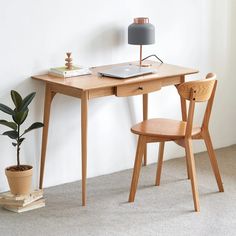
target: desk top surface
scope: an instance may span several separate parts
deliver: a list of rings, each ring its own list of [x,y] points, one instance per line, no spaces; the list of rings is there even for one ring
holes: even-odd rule
[[[98,71],[102,69],[107,69],[117,65],[127,65],[132,63],[125,63],[117,64],[95,67],[91,69],[92,73],[91,75],[78,76],[78,77],[65,78],[56,77],[48,74],[32,76],[32,78],[38,80],[43,81],[47,83],[62,85],[66,87],[71,87],[80,89],[84,91],[87,90],[100,89],[109,87],[113,87],[121,85],[130,84],[137,82],[148,81],[156,79],[160,79],[178,76],[198,73],[198,70],[194,69],[187,68],[179,66],[167,64],[161,64],[158,62],[148,61],[152,65],[151,67],[157,70],[157,73],[149,74],[126,79],[120,79],[105,77],[98,75]]]

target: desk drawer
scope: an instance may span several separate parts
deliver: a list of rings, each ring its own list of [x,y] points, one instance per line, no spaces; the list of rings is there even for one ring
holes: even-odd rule
[[[161,82],[160,82],[157,80],[153,81],[151,81],[139,82],[131,84],[127,84],[121,85],[116,87],[116,96],[120,97],[125,96],[132,96],[141,94],[145,94],[156,91],[161,89]]]

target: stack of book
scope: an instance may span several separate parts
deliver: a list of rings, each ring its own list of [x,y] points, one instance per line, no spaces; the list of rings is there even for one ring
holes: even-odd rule
[[[84,75],[91,74],[91,70],[90,72],[89,68],[85,68],[76,66],[72,66],[72,69],[68,69],[65,67],[60,67],[52,68],[49,70],[49,74],[57,77],[61,77],[66,78],[78,76]]]
[[[45,200],[43,197],[43,191],[41,190],[36,190],[31,193],[27,195],[14,195],[9,192],[7,192],[0,194],[0,205],[4,208],[11,211],[19,213],[32,210],[35,209],[40,208],[45,206]]]

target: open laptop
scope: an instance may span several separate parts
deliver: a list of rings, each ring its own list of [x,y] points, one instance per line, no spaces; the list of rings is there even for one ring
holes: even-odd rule
[[[157,72],[156,71],[155,69],[145,67],[141,67],[137,65],[124,65],[120,66],[115,66],[109,69],[107,69],[98,72],[100,75],[105,76],[117,78],[123,79],[121,78],[129,78],[142,75],[153,73]]]

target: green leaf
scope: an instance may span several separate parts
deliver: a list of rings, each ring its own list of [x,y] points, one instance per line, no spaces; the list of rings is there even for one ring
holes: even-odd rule
[[[0,120],[0,124],[4,125],[15,130],[17,129],[17,125],[13,122],[9,122],[5,120]]]
[[[44,124],[40,122],[36,122],[32,124],[29,128],[25,130],[23,134],[25,134],[30,131],[35,129],[40,128],[44,126]]]
[[[17,144],[18,143],[14,143],[13,141],[12,145],[15,147]]]
[[[15,113],[12,117],[15,122],[19,125],[23,123],[27,117],[28,115],[28,111],[29,113],[28,107],[27,110],[19,112],[15,111]]]
[[[10,138],[13,139],[17,139],[18,136],[18,132],[14,130],[12,131],[7,131],[2,134],[2,135],[6,135]]]
[[[8,114],[13,115],[14,113],[14,111],[9,107],[3,104],[0,104],[0,110]]]
[[[19,141],[19,145],[21,145],[25,138],[20,138]]]
[[[20,107],[19,106],[19,111],[25,111],[28,107],[28,106],[31,102],[35,96],[36,93],[34,92],[32,93],[31,93],[25,97],[22,101],[22,103]]]
[[[17,110],[19,110],[19,109],[22,104],[22,97],[21,96],[17,91],[11,90],[11,95],[12,101],[13,101],[15,105]]]

